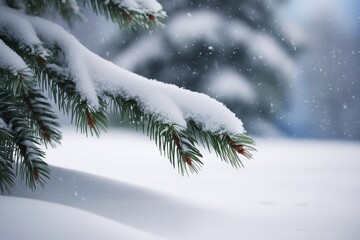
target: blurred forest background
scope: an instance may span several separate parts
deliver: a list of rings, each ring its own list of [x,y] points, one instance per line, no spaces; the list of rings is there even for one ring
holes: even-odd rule
[[[87,47],[101,56],[129,70],[149,78],[175,84],[182,87],[207,94],[222,102],[242,119],[249,134],[271,137],[280,136],[311,138],[325,138],[353,140],[360,140],[360,45],[360,3],[356,0],[335,1],[331,0],[312,1],[308,0],[231,0],[218,1],[198,0],[189,1],[180,0],[159,0],[169,17],[162,21],[166,27],[153,29],[137,29],[131,32],[119,29],[117,25],[89,13],[85,13],[85,20],[68,29]]]

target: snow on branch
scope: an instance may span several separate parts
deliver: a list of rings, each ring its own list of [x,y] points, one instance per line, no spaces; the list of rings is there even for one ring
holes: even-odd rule
[[[27,66],[26,64],[21,57],[10,48],[0,39],[0,68],[8,68],[10,69],[19,70],[27,68]]]
[[[152,13],[162,12],[162,7],[157,1],[153,0],[105,0],[105,4],[109,4],[111,2],[119,6],[125,7],[132,10],[142,11]]]
[[[161,5],[155,0],[83,0],[84,4],[91,8],[95,13],[102,15],[123,27],[130,27],[135,25],[133,24],[141,25],[147,28],[151,25],[161,25],[161,23],[157,20],[166,17],[166,12],[163,10]]]
[[[170,84],[166,84],[155,80],[150,80],[121,68],[91,52],[78,42],[73,36],[56,24],[40,18],[24,16],[28,21],[37,35],[48,49],[60,48],[64,58],[64,65],[58,67],[69,70],[69,77],[76,83],[76,88],[87,101],[96,109],[99,105],[98,96],[105,92],[120,95],[126,99],[132,99],[136,100],[145,112],[156,116],[160,121],[170,124],[176,124],[186,128],[186,122],[190,120],[194,121],[206,131],[226,133],[243,133],[242,122],[228,109],[222,104],[204,94],[189,91]]]
[[[176,86],[145,78],[122,68],[96,55],[83,46],[79,41],[60,26],[42,18],[25,15],[10,9],[0,7],[0,48],[5,50],[0,52],[0,71],[8,71],[13,64],[16,68],[20,66],[28,66],[31,71],[30,79],[38,78],[39,89],[46,90],[64,112],[71,115],[76,125],[84,132],[89,128],[91,132],[99,136],[99,129],[106,129],[107,123],[106,111],[111,110],[119,113],[131,120],[135,120],[142,123],[144,130],[157,144],[161,152],[168,156],[173,166],[178,168],[182,173],[187,172],[187,166],[192,171],[197,172],[202,163],[199,158],[203,157],[195,145],[202,143],[204,147],[212,148],[221,159],[236,167],[243,166],[237,153],[251,159],[250,151],[254,149],[254,141],[246,135],[240,119],[221,103],[203,94],[180,88]],[[17,101],[23,101],[30,117],[29,122],[36,122],[39,134],[42,139],[60,142],[61,136],[57,129],[56,117],[52,113],[49,105],[43,101],[44,97],[33,86],[29,81],[29,93],[18,91],[21,98]],[[0,85],[7,90],[12,88],[10,76],[6,86]],[[7,104],[3,104],[5,108],[11,107],[12,100]],[[19,85],[24,85],[23,79],[21,75]],[[26,151],[20,152],[27,160]],[[149,0],[147,7],[154,7]],[[16,112],[11,112],[15,120]],[[120,1],[128,4],[132,1]],[[9,99],[14,99],[12,95],[8,95]],[[41,113],[47,114],[44,119]],[[43,155],[38,152],[41,160]],[[26,98],[33,98],[27,102]]]

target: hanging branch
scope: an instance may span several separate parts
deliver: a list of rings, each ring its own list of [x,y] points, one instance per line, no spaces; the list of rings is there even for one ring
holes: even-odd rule
[[[38,146],[40,145],[39,139],[35,130],[30,127],[31,125],[27,110],[21,99],[11,95],[7,92],[3,91],[4,87],[0,86],[0,97],[1,102],[0,107],[0,117],[6,126],[10,137],[11,143],[9,143],[9,138],[4,138],[5,142],[2,141],[2,147],[7,155],[12,157],[5,160],[5,167],[16,162],[16,169],[15,174],[20,173],[21,179],[25,179],[26,183],[31,189],[35,188],[37,183],[43,186],[46,178],[49,178],[49,170],[46,163],[43,161],[44,153]],[[7,185],[12,185],[12,179],[8,178]],[[8,167],[5,173],[11,169]],[[7,173],[8,177],[12,175]]]
[[[0,148],[0,193],[7,191],[9,191],[14,185],[15,174],[13,168],[14,162],[12,158],[13,152],[14,147],[13,146],[14,140],[10,130],[7,128],[5,123],[1,117],[0,119],[0,137],[1,141]],[[2,100],[1,98],[0,101]]]
[[[235,167],[243,166],[239,156],[250,158],[255,145],[254,141],[244,133],[237,133],[243,129],[232,125],[242,124],[230,111],[213,99],[172,86],[149,80],[128,72],[92,54],[60,28],[56,31],[62,31],[58,38],[49,32],[45,32],[46,28],[55,28],[49,22],[19,14],[15,14],[9,9],[4,10],[0,9],[0,163],[0,192],[8,191],[13,185],[15,175],[19,174],[32,190],[39,184],[43,187],[51,172],[44,160],[45,155],[40,145],[53,145],[61,141],[60,126],[48,100],[52,100],[64,114],[70,115],[73,124],[83,133],[98,136],[107,129],[107,114],[111,112],[131,123],[136,128],[141,128],[157,145],[161,154],[169,158],[171,164],[182,174],[189,174],[189,172],[198,172],[203,164],[199,146],[203,146],[210,151],[214,151],[219,158]],[[111,86],[103,87],[109,82],[92,79],[90,68],[96,68],[98,63],[100,68],[105,67],[119,78],[127,78],[150,87],[153,93],[155,87],[164,92],[162,98],[178,111],[180,118],[168,118],[169,111],[167,107],[156,106],[156,110],[149,109],[146,101],[151,99],[141,97],[144,92],[135,90],[121,81],[114,83],[114,91]],[[100,1],[92,0],[86,1],[82,4],[91,4],[93,11],[112,18],[117,16],[125,25],[123,11],[129,13],[131,17],[145,25],[154,20],[153,16],[157,17],[160,12],[152,12],[144,7],[137,9],[129,5],[123,5],[115,0]],[[193,110],[185,113],[186,109],[193,106],[182,105],[183,98],[188,96],[204,103],[215,103],[219,111],[232,119],[229,129],[222,126],[226,123],[217,124],[215,130],[209,130],[201,119],[209,118],[208,113],[203,113],[201,109]],[[55,1],[35,1],[40,5],[32,6],[37,9],[41,9],[51,2],[61,2]],[[71,64],[80,67],[86,74],[80,76]],[[179,93],[180,101],[171,101],[172,93]],[[87,83],[90,94],[80,87],[81,83]],[[95,71],[95,75],[107,75],[102,72]],[[26,33],[21,31],[24,26],[28,27]],[[200,120],[194,116],[203,114]],[[69,45],[60,43],[65,39]],[[16,2],[27,3],[24,0]],[[75,2],[70,0],[63,3]],[[6,14],[9,19],[2,17]],[[222,121],[222,117],[215,120]]]

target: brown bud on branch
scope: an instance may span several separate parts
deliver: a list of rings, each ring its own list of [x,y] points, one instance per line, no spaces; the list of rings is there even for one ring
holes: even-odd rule
[[[86,114],[87,122],[89,126],[91,129],[95,129],[95,123],[93,118],[88,110],[89,109],[86,109],[85,114]]]

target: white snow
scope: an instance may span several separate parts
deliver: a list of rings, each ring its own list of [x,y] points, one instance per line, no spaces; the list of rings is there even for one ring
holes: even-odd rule
[[[256,57],[258,61],[259,61],[265,65],[271,66],[273,68],[278,72],[284,75],[284,79],[288,80],[289,79],[293,79],[295,75],[294,75],[296,71],[296,67],[294,63],[289,56],[277,42],[266,34],[262,33],[257,33],[252,39],[250,49]]]
[[[88,51],[84,46],[80,44],[76,38],[67,32],[61,27],[49,21],[36,17],[27,17],[33,28],[41,39],[46,45],[52,47],[57,46],[61,48],[64,52],[65,57],[64,61],[67,63],[67,69],[70,73],[76,83],[76,86],[78,90],[94,107],[98,107],[98,100],[97,96],[96,91],[92,82],[88,69],[84,61],[84,55],[81,53]]]
[[[144,36],[134,41],[136,43],[132,45],[123,51],[122,51],[120,55],[116,56],[112,61],[119,66],[124,68],[128,70],[134,70],[137,66],[141,66],[142,64],[154,59],[161,60],[166,59],[166,55],[164,51],[163,52],[164,43],[161,37],[158,35],[151,34],[153,35]]]
[[[254,36],[254,30],[245,23],[241,21],[237,20],[235,20],[228,23],[226,33],[228,38],[232,41],[236,43],[248,45],[251,41]]]
[[[26,64],[19,55],[18,55],[11,49],[0,39],[0,67],[3,68],[7,68],[15,70],[22,70],[27,68],[27,66]]]
[[[228,36],[230,40],[238,44],[243,45],[248,49],[251,55],[261,64],[266,66],[270,66],[276,69],[276,71],[284,75],[284,79],[293,79],[294,74],[296,70],[295,65],[291,58],[281,46],[274,39],[270,37],[266,34],[259,31],[253,30],[247,25],[240,21],[234,21],[229,23],[226,29],[227,29],[226,36]]]
[[[143,10],[147,12],[152,12],[154,13],[159,12],[162,10],[162,6],[157,1],[153,0],[109,0],[116,4],[127,7],[130,9],[137,10]]]
[[[168,160],[160,156],[154,144],[144,136],[128,132],[112,130],[98,139],[74,134],[75,130],[70,131],[66,130],[62,147],[47,150],[47,161],[53,165],[68,168],[64,169],[52,167],[52,179],[48,183],[45,190],[39,189],[33,192],[18,184],[12,195],[20,198],[0,196],[0,211],[1,215],[0,222],[3,239],[21,239],[26,234],[27,239],[51,238],[60,239],[88,238],[93,239],[100,235],[102,239],[146,239],[156,236],[166,239],[215,239],[250,239],[254,240],[261,239],[294,240],[298,239],[317,240],[360,239],[360,214],[358,210],[360,197],[360,163],[357,157],[360,153],[359,142],[315,141],[280,139],[257,139],[258,151],[253,161],[244,161],[245,169],[234,169],[217,159],[213,154],[204,154],[205,165],[199,174],[188,177],[181,177],[172,167]],[[142,238],[137,234],[146,234]]]
[[[76,0],[67,0],[70,7],[74,13],[81,16],[82,15],[80,9],[80,8]]]
[[[22,14],[16,12],[11,9],[4,7],[0,6],[0,33],[1,33],[13,39],[17,39],[21,44],[25,46],[30,47],[31,50],[35,50],[34,46],[42,44],[38,37],[36,33],[30,23],[24,18]],[[43,51],[44,56],[45,55],[45,51]]]
[[[153,236],[140,230],[132,228],[123,224],[113,221],[90,212],[71,207],[61,204],[52,203],[48,201],[34,200],[12,197],[0,197],[0,205],[5,207],[0,207],[2,217],[9,216],[6,221],[1,221],[1,235],[6,239],[50,239],[54,240],[73,239],[116,239],[137,240],[141,239],[148,240],[161,240],[162,238]]]
[[[174,45],[178,46],[178,48],[185,51],[192,48],[191,44],[201,39],[204,43],[216,45],[216,43],[221,43],[222,37],[223,27],[223,19],[219,15],[214,12],[209,11],[199,10],[199,11],[192,13],[190,17],[184,17],[182,13],[172,17],[172,18],[167,25],[167,36]]]
[[[297,47],[303,47],[309,45],[310,39],[310,37],[306,31],[293,22],[289,21],[286,17],[283,17],[279,16],[278,23],[276,23],[280,26],[285,38],[289,39],[290,43],[291,41],[292,46],[295,51],[299,48]]]
[[[260,31],[252,29],[243,22],[238,20],[230,21],[224,21],[220,15],[215,12],[200,10],[192,13],[190,17],[184,17],[184,12],[172,17],[167,26],[167,36],[173,44],[183,51],[191,51],[192,47],[197,47],[193,43],[200,40],[205,44],[219,46],[222,44],[229,44],[233,47],[237,46],[244,47],[249,50],[250,55],[258,60],[253,63],[263,66],[269,66],[276,69],[276,71],[284,75],[286,79],[292,79],[295,72],[296,68],[291,58],[281,46],[273,39],[266,34]],[[294,46],[296,45],[294,35]]]
[[[136,0],[141,6],[143,8],[147,10],[150,10],[152,12],[160,12],[162,10],[162,6],[157,1],[153,0]]]
[[[208,84],[208,93],[218,96],[219,99],[232,99],[241,101],[243,103],[248,104],[251,102],[255,102],[257,98],[257,94],[254,89],[250,84],[245,76],[242,76],[242,74],[231,69],[223,69],[216,73],[211,74],[212,77],[207,84]]]
[[[0,128],[6,129],[7,128],[7,124],[2,120],[4,119],[0,119]]]

